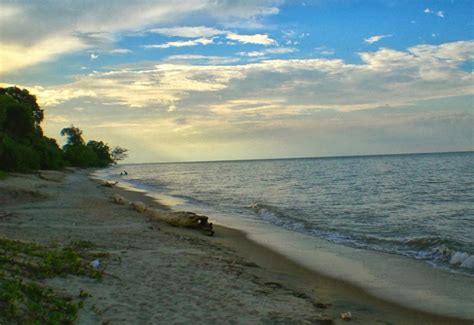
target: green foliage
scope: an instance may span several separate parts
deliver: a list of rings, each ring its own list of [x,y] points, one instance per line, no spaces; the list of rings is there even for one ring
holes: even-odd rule
[[[6,95],[0,95],[0,99],[1,115],[0,119],[3,119],[3,123],[0,123],[0,131],[3,131],[15,137],[31,137],[35,129],[34,119],[33,112],[29,107],[29,106],[18,102],[14,99]]]
[[[79,307],[79,304],[72,302],[70,297],[63,296],[56,293],[51,289],[32,282],[24,282],[20,280],[15,280],[5,279],[0,281],[0,302],[5,305],[4,310],[0,316],[0,320],[24,324],[71,324],[76,320]]]
[[[0,136],[0,169],[8,171],[25,171],[41,169],[58,169],[63,167],[64,165],[62,153],[55,140],[43,136],[30,139],[13,138],[8,135]]]
[[[8,173],[4,171],[0,170],[0,180],[6,179],[8,177]]]
[[[44,117],[44,112],[40,108],[34,95],[31,95],[27,89],[21,89],[17,87],[8,87],[6,88],[0,88],[0,95],[7,95],[12,98],[17,102],[26,105],[32,112],[35,124],[35,125],[39,127],[39,125],[42,121]]]
[[[118,161],[125,159],[128,155],[127,153],[128,151],[127,149],[117,146],[116,148],[115,146],[110,155],[114,163],[115,163]]]
[[[60,131],[61,136],[66,136],[67,138],[65,147],[66,146],[77,146],[84,145],[85,143],[82,136],[82,130],[71,125],[69,128],[64,128]]]
[[[21,90],[15,87],[0,88],[0,169],[8,171],[24,171],[40,169],[56,169],[61,168],[64,164],[61,150],[54,140],[43,136],[41,128],[39,124],[43,118],[43,112],[36,102],[36,98],[26,90]]]
[[[61,135],[66,136],[67,138],[66,143],[63,147],[64,158],[67,164],[71,166],[84,168],[89,167],[106,167],[126,157],[127,150],[116,146],[112,151],[107,144],[102,141],[89,140],[86,145],[82,136],[82,130],[72,125],[69,127],[61,130]]]
[[[44,137],[40,137],[34,138],[33,143],[33,149],[37,152],[39,156],[40,168],[45,169],[56,170],[64,167],[63,155],[58,145],[54,139]]]
[[[5,125],[7,117],[7,112],[6,103],[9,99],[5,96],[1,96],[0,94],[0,132],[3,132],[5,128]]]
[[[37,104],[36,97],[30,94],[28,90],[15,87],[0,88],[0,169],[8,171],[26,171],[38,169],[59,169],[67,165],[77,167],[106,167],[126,157],[127,150],[119,147],[112,149],[104,142],[92,140],[86,144],[82,135],[82,130],[72,125],[61,130],[61,135],[66,137],[66,143],[61,150],[55,140],[44,136],[40,124],[44,117],[44,113]]]
[[[112,159],[109,146],[103,142],[101,141],[96,141],[92,140],[87,143],[87,147],[91,148],[94,152],[95,153],[97,158],[96,163],[98,167],[106,167],[113,163],[114,162]]]
[[[40,157],[38,152],[31,146],[22,142],[15,140],[8,135],[4,135],[0,142],[0,168],[7,171],[25,171],[32,170],[40,168]]]
[[[101,279],[104,271],[93,269],[89,262],[98,257],[106,258],[108,254],[94,253],[89,252],[95,247],[94,243],[83,241],[73,242],[65,247],[48,247],[29,242],[18,241],[0,237],[0,305],[1,309],[0,318],[0,323],[37,324],[72,324],[77,318],[78,309],[83,305],[83,300],[91,295],[81,290],[78,294],[79,302],[72,298],[57,293],[53,289],[39,283],[38,280],[58,276],[64,276],[70,274]]]
[[[64,158],[69,166],[79,167],[83,168],[92,167],[97,167],[97,156],[93,150],[93,149],[84,145],[77,145],[75,146],[67,146],[63,147]]]

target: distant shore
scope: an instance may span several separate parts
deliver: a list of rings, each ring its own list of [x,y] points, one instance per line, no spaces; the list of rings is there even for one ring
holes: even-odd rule
[[[206,324],[213,323],[243,323],[315,324],[344,323],[339,314],[351,311],[353,324],[387,323],[398,324],[469,324],[472,322],[413,310],[375,298],[357,287],[327,277],[303,267],[281,255],[250,240],[242,232],[222,226],[215,226],[215,237],[208,237],[195,230],[172,227],[162,223],[149,221],[146,217],[128,207],[115,204],[109,199],[116,192],[130,200],[140,201],[165,211],[169,208],[138,192],[128,191],[117,187],[107,188],[90,179],[84,170],[64,174],[64,179],[49,180],[41,179],[33,174],[13,174],[0,182],[0,212],[8,212],[10,217],[0,219],[0,235],[14,239],[31,240],[46,244],[54,241],[65,243],[75,240],[87,240],[95,243],[100,250],[108,252],[111,256],[103,262],[108,275],[101,283],[78,277],[48,279],[47,284],[67,294],[75,295],[82,289],[92,293],[79,313],[78,324],[124,323],[168,323],[189,322]],[[41,194],[32,198],[31,191]]]

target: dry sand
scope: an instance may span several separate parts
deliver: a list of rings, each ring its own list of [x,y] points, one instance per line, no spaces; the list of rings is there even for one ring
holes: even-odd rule
[[[98,250],[108,252],[110,256],[104,263],[108,275],[101,281],[72,276],[47,280],[47,284],[76,297],[81,289],[92,294],[80,311],[77,324],[340,324],[348,322],[340,319],[341,312],[352,311],[352,324],[468,324],[472,322],[418,312],[376,299],[353,286],[320,275],[302,267],[280,255],[249,240],[240,231],[218,226],[214,237],[207,237],[196,231],[174,227],[151,221],[131,208],[112,203],[111,196],[117,192],[130,200],[140,200],[161,209],[168,209],[140,193],[128,192],[118,188],[107,188],[88,178],[85,171],[67,172],[64,178],[57,174],[50,180],[31,174],[14,174],[0,182],[0,235],[15,239],[29,240],[47,244],[56,241],[67,243],[74,240],[88,240],[98,245]]]

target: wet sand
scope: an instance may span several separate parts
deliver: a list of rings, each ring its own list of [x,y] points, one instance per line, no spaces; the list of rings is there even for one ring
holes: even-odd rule
[[[248,239],[244,233],[227,227],[215,226],[216,236],[208,237],[195,230],[174,227],[151,220],[129,207],[114,204],[110,198],[116,192],[130,200],[138,200],[164,210],[169,209],[141,193],[128,191],[116,187],[107,188],[88,178],[87,172],[65,173],[64,179],[57,181],[41,179],[34,175],[13,175],[0,182],[0,212],[12,213],[6,218],[0,219],[0,234],[9,238],[37,241],[44,244],[53,241],[65,243],[75,240],[89,240],[97,244],[99,250],[108,252],[111,256],[105,261],[107,276],[100,282],[78,277],[57,278],[46,280],[47,284],[74,296],[82,289],[92,294],[79,313],[78,324],[133,324],[180,323],[213,324],[233,323],[238,324],[341,324],[347,322],[340,319],[340,314],[349,311],[353,314],[350,323],[359,324],[469,324],[473,322],[413,310],[379,299],[350,284],[324,276],[300,265],[271,250]]]

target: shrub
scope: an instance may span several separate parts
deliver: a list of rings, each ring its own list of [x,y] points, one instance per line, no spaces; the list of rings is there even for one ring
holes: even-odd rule
[[[71,146],[63,146],[64,158],[69,166],[80,167],[84,168],[97,166],[98,159],[96,154],[93,149],[87,146],[83,145],[75,145]]]
[[[0,169],[8,171],[25,171],[32,170],[40,168],[40,156],[38,152],[32,147],[19,141],[15,140],[8,135],[4,135],[2,140],[0,144]]]

